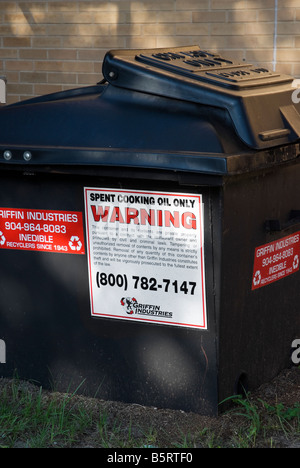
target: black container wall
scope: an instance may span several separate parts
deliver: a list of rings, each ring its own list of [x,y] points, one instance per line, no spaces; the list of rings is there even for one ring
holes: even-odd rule
[[[33,209],[79,211],[84,212],[83,189],[86,184],[93,186],[151,190],[154,183],[158,190],[200,193],[204,196],[205,216],[204,222],[205,230],[206,294],[208,314],[208,330],[197,330],[136,323],[91,317],[87,261],[86,256],[65,255],[58,253],[0,250],[1,262],[0,329],[7,348],[7,362],[1,365],[1,376],[12,376],[15,371],[20,378],[35,380],[45,387],[73,391],[80,385],[80,392],[102,398],[193,411],[205,414],[217,414],[220,409],[218,403],[242,388],[238,386],[239,380],[250,389],[270,380],[282,369],[290,365],[290,347],[299,326],[297,295],[298,273],[255,291],[251,291],[255,249],[297,231],[296,225],[283,232],[271,233],[266,231],[265,222],[269,219],[278,219],[284,222],[300,197],[298,181],[300,167],[298,162],[244,175],[213,179],[215,183],[195,185],[195,175],[183,175],[183,181],[173,174],[139,174],[134,179],[132,170],[129,179],[123,171],[116,179],[103,169],[98,177],[77,175],[30,173],[19,170],[4,173],[1,178],[0,206],[7,208],[20,205]]]
[[[237,63],[193,46],[161,51],[112,51],[105,56],[103,71],[107,84],[45,96],[0,108],[0,339],[6,350],[6,363],[0,358],[0,375],[33,380],[46,387],[64,391],[77,391],[102,398],[215,415],[222,400],[246,388],[251,389],[269,380],[290,363],[290,348],[294,339],[299,338],[300,206],[299,170],[300,105],[292,102],[292,78],[244,63]],[[162,216],[170,228],[173,215],[172,235],[162,234],[161,245],[156,238],[151,249],[152,260],[158,253],[164,259],[157,269],[157,257],[137,270],[138,255],[145,254],[139,238],[141,226],[163,227]],[[112,203],[125,193],[133,198],[123,213],[133,236],[130,241],[113,243],[109,223],[121,225],[120,211]],[[185,211],[170,212],[170,199],[182,206]],[[193,243],[187,233],[188,229],[195,229]],[[127,252],[138,241],[141,248]],[[147,203],[139,198],[141,194],[149,196]],[[185,244],[179,242],[184,230]],[[128,277],[131,282],[131,291],[127,288]],[[193,204],[198,206],[196,219]]]
[[[0,329],[7,348],[7,362],[1,365],[1,376],[11,376],[16,372],[21,379],[32,379],[45,387],[65,391],[74,391],[80,385],[79,392],[102,398],[200,412],[206,414],[216,414],[218,396],[217,384],[216,325],[213,293],[208,295],[207,300],[210,312],[208,317],[209,329],[202,332],[197,330],[146,324],[91,317],[87,260],[86,256],[66,255],[59,253],[0,250],[1,264]],[[84,212],[83,185],[114,187],[119,186],[132,189],[151,189],[155,182],[157,190],[191,191],[191,187],[183,187],[177,182],[172,182],[173,175],[166,175],[166,180],[152,180],[146,172],[140,180],[129,179],[118,173],[117,179],[109,177],[89,177],[48,174],[26,174],[17,171],[2,174],[1,183],[0,206],[8,208],[20,206],[32,209],[78,211]],[[206,226],[205,230],[208,291],[214,291],[211,219],[212,205],[219,203],[209,187],[196,187],[204,196]]]
[[[286,251],[296,258],[294,266],[297,269],[299,256],[294,245],[287,243],[298,239],[300,224],[299,214],[300,190],[299,184],[300,172],[299,159],[294,163],[225,180],[223,192],[222,252],[220,324],[219,375],[221,401],[227,395],[233,381],[240,382],[251,389],[269,381],[283,369],[291,366],[291,344],[298,335],[300,326],[298,293],[299,287],[299,273],[292,274],[277,281],[272,281],[272,274],[283,268],[287,259],[284,255],[275,268],[277,257],[281,255],[280,250],[276,250],[277,242],[286,243],[290,248]],[[255,279],[255,250],[260,247],[258,253],[268,261],[269,283],[259,289],[251,290]],[[267,226],[268,220],[277,220],[281,226],[277,231],[270,231]],[[291,212],[296,213],[294,219],[290,220]],[[270,248],[268,253],[267,249],[275,245],[275,251]]]

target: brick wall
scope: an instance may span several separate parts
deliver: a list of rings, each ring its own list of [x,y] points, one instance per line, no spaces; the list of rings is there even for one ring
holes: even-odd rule
[[[148,48],[198,44],[204,49],[217,50],[226,55],[290,74],[300,78],[300,0],[112,0],[108,1],[74,0],[64,1],[58,0],[6,1],[0,0],[0,74],[6,76],[8,81],[8,102],[15,102],[29,97],[79,86],[94,84],[102,78],[101,71],[102,60],[106,51],[115,48]]]

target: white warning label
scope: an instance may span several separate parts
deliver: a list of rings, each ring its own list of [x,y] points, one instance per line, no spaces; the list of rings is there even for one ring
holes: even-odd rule
[[[93,316],[157,323],[168,325],[207,329],[205,283],[202,195],[197,194],[167,193],[113,189],[85,188],[85,204],[91,304],[91,312]]]

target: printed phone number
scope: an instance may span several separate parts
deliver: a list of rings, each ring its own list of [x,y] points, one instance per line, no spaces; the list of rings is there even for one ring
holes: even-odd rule
[[[294,255],[294,250],[295,249],[291,248],[284,251],[273,255],[269,257],[263,259],[262,264],[263,267],[271,265],[280,261],[288,258]]]
[[[96,277],[97,288],[109,286],[110,287],[118,287],[124,289],[126,292],[128,288],[130,288],[153,291],[157,291],[161,290],[166,293],[171,292],[176,293],[174,294],[180,293],[194,295],[197,286],[196,282],[172,280],[164,278],[160,281],[153,277],[137,276],[133,276],[129,277],[125,274],[118,274],[116,275],[112,273],[97,272]]]
[[[29,223],[23,223],[5,222],[5,229],[8,231],[13,231],[36,232],[53,233],[62,234],[66,234],[67,230],[66,226],[64,225],[41,224]]]

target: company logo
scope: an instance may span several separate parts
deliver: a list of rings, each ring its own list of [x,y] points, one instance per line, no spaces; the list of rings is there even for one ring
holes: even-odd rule
[[[0,245],[4,245],[6,241],[6,239],[3,233],[2,232],[1,230],[0,232]]]
[[[161,306],[153,304],[139,303],[136,298],[132,297],[123,297],[120,302],[122,307],[123,307],[128,315],[134,315],[138,314],[139,315],[156,316],[168,318],[172,318],[173,314],[172,312],[166,311],[161,310]]]
[[[82,246],[82,244],[78,236],[72,236],[69,242],[69,247],[74,251],[80,251]]]
[[[0,363],[6,363],[6,345],[4,341],[5,340],[0,339]]]
[[[261,273],[259,270],[255,273],[253,281],[254,286],[258,286],[260,284],[262,277],[261,278]]]
[[[293,363],[296,365],[300,364],[300,339],[297,339],[293,341],[292,345],[292,349],[296,348],[293,352],[291,358]]]
[[[126,309],[126,313],[130,315],[134,314],[134,304],[138,302],[137,301],[135,298],[126,297],[128,298],[123,297],[121,300],[121,305]]]

